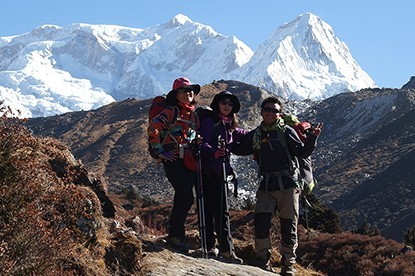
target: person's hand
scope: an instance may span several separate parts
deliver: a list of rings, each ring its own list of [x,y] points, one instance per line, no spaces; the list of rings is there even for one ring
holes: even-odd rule
[[[304,184],[304,186],[302,190],[302,193],[301,194],[305,196],[306,195],[312,194],[311,193],[315,185],[315,183],[313,180],[312,182],[308,184]]]
[[[177,160],[178,156],[178,151],[176,150],[172,150],[174,151],[164,152],[161,153],[157,156],[163,161],[168,161],[172,162]]]
[[[310,134],[311,134],[318,137],[321,133],[321,130],[323,126],[323,123],[318,123],[316,127],[312,127],[310,130]]]
[[[203,138],[199,133],[194,140],[194,141],[197,145],[201,145],[203,141]]]
[[[215,152],[214,154],[214,158],[217,159],[222,157],[225,156],[226,152],[226,150],[222,148],[218,148]]]

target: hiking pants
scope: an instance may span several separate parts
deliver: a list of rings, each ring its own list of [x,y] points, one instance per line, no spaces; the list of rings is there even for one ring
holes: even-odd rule
[[[218,238],[220,252],[229,252],[232,244],[232,241],[228,237],[230,229],[230,225],[228,223],[229,209],[227,213],[225,209],[226,204],[223,192],[225,187],[222,177],[219,177],[213,174],[203,174],[204,187],[205,209],[206,237],[208,249],[214,248],[215,242],[215,237],[214,232],[216,231]]]
[[[257,193],[257,200],[254,219],[255,235],[255,251],[257,255],[264,259],[269,259],[271,250],[271,242],[270,237],[271,221],[277,209],[279,211],[281,234],[280,252],[287,266],[296,262],[296,254],[295,252],[298,246],[297,226],[299,215],[299,202],[300,190],[297,188],[291,188],[280,191],[269,191],[259,190]]]
[[[169,228],[169,236],[174,237],[185,238],[185,222],[187,218],[188,213],[193,203],[194,198],[193,193],[193,188],[197,181],[196,173],[186,168],[183,161],[179,159],[179,160],[172,162],[163,162],[165,173],[167,178],[172,185],[174,189],[174,196],[173,205],[171,213],[169,220],[170,227]]]

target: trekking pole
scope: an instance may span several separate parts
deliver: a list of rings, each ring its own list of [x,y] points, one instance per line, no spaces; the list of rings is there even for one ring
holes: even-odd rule
[[[206,225],[205,218],[204,197],[202,173],[202,162],[200,145],[196,145],[197,149],[197,186],[198,210],[199,228],[199,232],[201,244],[201,248],[202,258],[207,258],[208,256],[208,252],[206,236]]]
[[[233,184],[234,188],[234,192],[233,194],[234,198],[237,198],[238,196],[238,180],[235,175],[234,173],[233,176],[233,177],[231,181]]]
[[[303,196],[303,200],[304,204],[303,205],[305,213],[306,226],[308,239],[309,241],[311,238],[311,233],[309,228],[309,224],[308,215],[309,208],[311,205],[307,199],[306,196]]]
[[[222,164],[223,182],[221,196],[221,205],[220,228],[220,236],[219,236],[222,243],[223,223],[223,216],[226,216],[227,237],[227,241],[229,245],[230,253],[235,253],[235,250],[233,244],[231,235],[230,222],[229,206],[228,197],[228,184],[226,168],[226,155],[223,158]],[[218,143],[220,147],[226,149],[226,144],[224,139],[223,139],[218,138]],[[223,248],[223,245],[219,246]]]

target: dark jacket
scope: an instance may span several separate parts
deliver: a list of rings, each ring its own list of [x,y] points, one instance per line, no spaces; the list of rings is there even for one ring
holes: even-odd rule
[[[267,133],[262,131],[264,139],[259,150],[255,151],[258,162],[261,162],[261,174],[266,173],[271,173],[289,168],[289,161],[295,157],[306,158],[310,156],[314,149],[316,144],[316,136],[310,135],[310,138],[303,144],[298,135],[293,128],[286,126],[284,137],[286,146],[285,148],[279,138],[278,131]],[[292,156],[288,156],[289,153]]]
[[[254,149],[253,140],[256,129],[249,132],[237,147],[239,152],[246,154],[253,154],[259,166],[259,175],[264,176],[260,189],[266,185],[270,190],[275,189],[280,189],[277,177],[275,175],[276,173],[283,172],[282,178],[284,188],[292,187],[299,184],[295,174],[295,169],[298,168],[298,161],[296,158],[300,159],[309,157],[312,153],[316,145],[317,137],[313,135],[309,135],[308,139],[303,143],[294,129],[286,125],[283,136],[276,131],[268,132],[261,130],[262,134],[261,133],[262,140],[260,149]],[[269,175],[269,184],[266,180]]]
[[[230,132],[230,125],[226,124],[221,121],[217,123],[213,122],[212,118],[208,117],[202,120],[200,128],[200,133],[203,138],[202,146],[201,147],[203,159],[203,165],[218,176],[220,177],[223,175],[222,168],[223,158],[215,159],[214,154],[218,147],[218,138],[225,139],[226,146],[228,154],[225,159],[226,172],[228,175],[233,173],[229,160],[229,152],[232,152],[233,144],[238,141],[242,140],[245,135],[246,135],[247,131],[237,128]]]

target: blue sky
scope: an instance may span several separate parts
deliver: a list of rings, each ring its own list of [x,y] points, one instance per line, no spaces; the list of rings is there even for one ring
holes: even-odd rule
[[[287,0],[283,1],[275,0],[120,0],[70,0],[15,0],[13,1],[3,1],[1,5],[0,28],[0,37],[20,34],[29,32],[36,27],[45,24],[64,26],[74,23],[109,24],[131,27],[143,28],[165,23],[179,13],[186,15],[193,21],[212,26],[217,32],[227,36],[235,35],[254,50],[276,29],[281,25],[296,18],[300,13],[312,12],[333,27],[336,36],[347,44],[353,56],[364,70],[372,77],[379,87],[388,87],[399,88],[409,80],[410,76],[415,76],[415,18],[413,14],[415,7],[415,1],[411,0],[388,1],[384,0]]]

